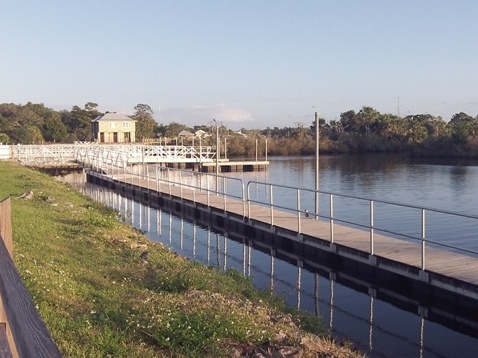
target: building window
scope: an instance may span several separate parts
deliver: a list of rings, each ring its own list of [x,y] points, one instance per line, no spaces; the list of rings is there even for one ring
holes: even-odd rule
[[[123,122],[123,128],[130,128],[130,123],[128,122]]]
[[[117,127],[117,123],[115,122],[110,122],[110,128],[116,128]]]

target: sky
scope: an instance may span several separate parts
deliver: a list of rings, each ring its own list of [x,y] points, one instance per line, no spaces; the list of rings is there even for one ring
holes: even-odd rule
[[[470,0],[166,0],[0,0],[0,103],[41,103],[56,110],[70,110],[75,105],[82,107],[88,102],[98,103],[98,110],[132,115],[137,104],[149,104],[159,124],[178,122],[189,126],[210,124],[213,119],[231,129],[257,129],[311,125],[315,112],[328,121],[339,120],[341,113],[370,106],[383,113],[406,115],[428,113],[448,121],[454,113],[464,112],[475,117],[478,113],[478,1]]]

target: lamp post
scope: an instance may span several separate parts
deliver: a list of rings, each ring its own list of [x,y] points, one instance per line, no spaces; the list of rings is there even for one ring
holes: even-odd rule
[[[216,195],[218,195],[219,189],[218,187],[219,179],[218,175],[219,171],[219,159],[220,151],[219,132],[219,127],[215,119],[213,119],[214,122],[216,126],[216,160],[215,164],[216,186]]]
[[[316,146],[315,151],[315,210],[316,215],[315,217],[317,221],[319,218],[318,213],[319,215],[319,133],[320,135],[319,126],[319,116],[318,112],[315,112],[315,130],[316,128],[315,142]]]
[[[255,152],[256,156],[255,157],[256,163],[258,160],[258,141],[256,138],[255,145]]]
[[[266,137],[265,144],[265,160],[267,163],[268,156],[268,152],[267,154],[268,150],[268,140]]]
[[[224,159],[227,159],[227,136],[225,136],[224,139]]]

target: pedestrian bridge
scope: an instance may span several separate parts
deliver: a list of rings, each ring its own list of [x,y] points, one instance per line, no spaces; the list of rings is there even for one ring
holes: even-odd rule
[[[26,145],[0,146],[3,159],[11,159],[16,160],[26,165],[36,166],[45,165],[56,165],[88,160],[95,158],[100,162],[113,164],[119,166],[142,163],[214,163],[216,152],[215,148],[208,146],[163,146],[136,144],[115,144],[109,145],[93,143],[79,143],[77,144]]]

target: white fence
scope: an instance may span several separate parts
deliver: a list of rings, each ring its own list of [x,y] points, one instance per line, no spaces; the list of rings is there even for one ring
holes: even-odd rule
[[[0,143],[0,160],[10,160],[12,156],[11,153],[10,146],[8,145],[1,145]]]

